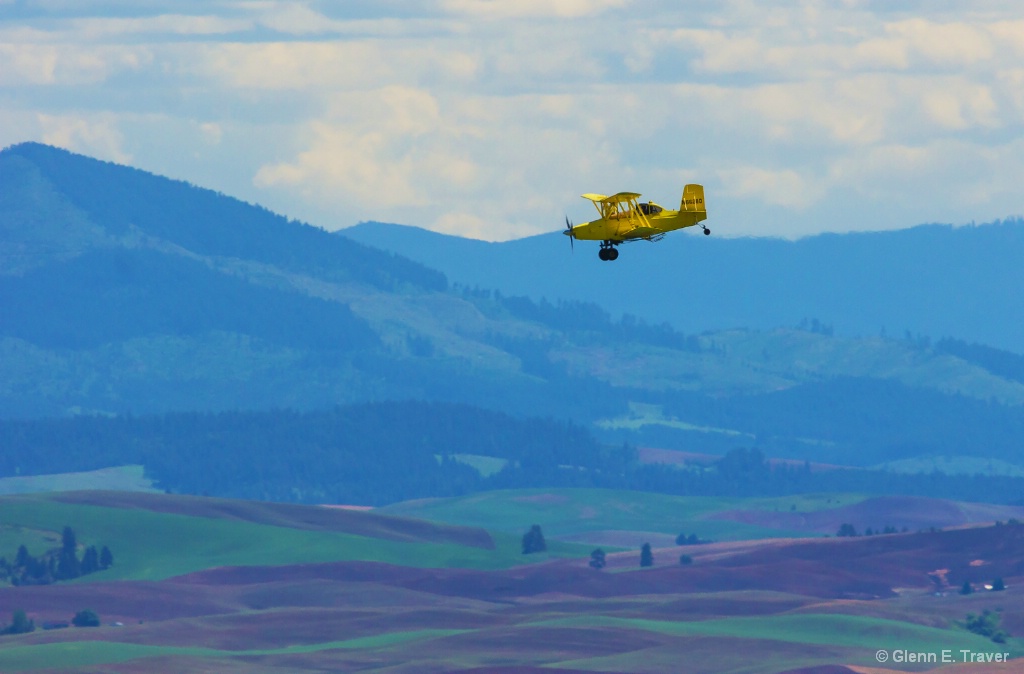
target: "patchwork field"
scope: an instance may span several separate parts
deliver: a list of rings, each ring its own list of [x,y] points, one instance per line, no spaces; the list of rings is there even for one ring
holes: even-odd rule
[[[1024,526],[981,524],[953,529],[854,538],[814,537],[736,540],[693,546],[653,546],[654,566],[640,569],[637,550],[609,551],[604,570],[589,567],[589,547],[557,544],[543,556],[519,554],[517,535],[536,519],[554,534],[571,538],[591,523],[597,532],[643,525],[653,530],[726,512],[776,512],[774,501],[679,501],[678,520],[670,520],[672,503],[643,495],[569,491],[565,492],[505,492],[475,497],[500,525],[482,529],[354,511],[147,494],[81,493],[0,499],[0,519],[7,541],[30,532],[41,546],[65,524],[75,526],[82,544],[108,544],[116,554],[115,567],[74,582],[32,587],[0,587],[0,616],[22,608],[38,623],[66,620],[85,607],[98,612],[104,625],[0,636],[0,672],[33,672],[550,672],[865,673],[889,671],[1019,672],[1019,663],[963,666],[961,654],[1024,656],[1024,600]],[[832,495],[785,501],[786,512],[814,516],[831,509],[862,507],[873,499]],[[1010,638],[997,644],[962,627],[968,612],[997,611]],[[878,663],[880,650],[889,658],[951,651],[949,663]],[[468,499],[387,508],[391,511],[431,508],[469,513]],[[574,508],[606,507],[574,527]],[[1003,577],[1006,591],[986,592],[983,585]],[[965,580],[979,590],[967,596],[957,592]],[[692,556],[692,564],[679,565],[683,552]]]

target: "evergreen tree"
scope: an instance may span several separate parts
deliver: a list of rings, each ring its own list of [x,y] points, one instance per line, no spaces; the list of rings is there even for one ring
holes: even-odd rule
[[[82,576],[81,565],[75,554],[62,549],[57,560],[56,571],[54,577],[59,580],[69,580]]]
[[[649,567],[653,566],[653,554],[649,543],[644,543],[642,547],[640,561],[640,567]]]
[[[1005,586],[1004,582],[1002,578],[996,578],[992,585],[992,591],[1005,591]]]
[[[599,548],[592,551],[589,564],[592,568],[600,570],[606,565],[606,555],[602,549]]]
[[[960,591],[960,595],[968,595],[973,593],[974,589],[969,581],[964,581],[963,585]]]
[[[34,621],[30,620],[23,609],[18,609],[13,612],[12,619],[12,624],[3,631],[3,633],[10,634],[20,634],[29,633],[35,630]]]
[[[86,549],[81,561],[80,568],[81,574],[85,575],[93,573],[99,570],[100,568],[99,554],[95,546],[90,546]]]
[[[65,526],[62,533],[62,546],[58,557],[55,577],[60,580],[68,580],[76,578],[81,575],[81,570],[80,563],[77,557],[77,539],[74,530],[69,526]]]
[[[114,559],[112,554],[108,547],[104,545],[101,550],[99,560],[99,566],[100,570],[105,570],[111,567],[114,563]]]
[[[687,565],[691,565],[693,561],[690,555],[684,554],[680,556],[679,561],[680,565],[686,566]]]
[[[24,567],[28,564],[29,554],[25,545],[23,544],[19,546],[16,554],[15,565],[16,568],[20,568]]]
[[[77,538],[73,529],[69,526],[64,526],[62,533],[62,553],[73,555],[77,555]]]
[[[522,537],[522,554],[529,554],[546,551],[546,543],[543,534],[539,525],[534,524],[528,532]]]

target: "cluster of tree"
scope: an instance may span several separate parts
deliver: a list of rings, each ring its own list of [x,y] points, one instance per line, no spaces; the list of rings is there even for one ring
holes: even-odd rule
[[[32,556],[24,545],[19,546],[13,562],[9,562],[5,557],[0,557],[0,580],[6,580],[15,585],[44,585],[59,581],[70,580],[110,568],[114,561],[112,552],[105,545],[99,550],[94,546],[87,546],[80,560],[77,551],[78,546],[76,534],[71,527],[65,526],[62,532],[62,542],[60,548],[47,551],[39,556]]]
[[[23,609],[18,609],[13,612],[11,624],[0,630],[0,635],[10,635],[32,633],[36,628],[35,621],[29,618]],[[101,621],[97,613],[89,608],[76,612],[70,623],[76,627],[97,627],[101,625]],[[59,627],[67,627],[67,623],[59,623]],[[43,629],[49,629],[46,624]]]
[[[866,528],[863,535],[865,536],[884,535],[909,532],[906,526],[901,530],[897,530],[895,526],[887,525],[884,528],[876,531],[869,527]],[[857,530],[853,524],[847,523],[842,523],[836,533],[836,537],[856,537],[861,535]]]
[[[1024,355],[1014,353],[976,343],[971,343],[951,338],[942,338],[934,344],[936,349],[980,366],[992,373],[1019,382],[1024,382]]]
[[[985,609],[980,615],[972,613],[967,614],[964,626],[968,631],[990,639],[995,643],[1004,644],[1010,635],[1005,630],[1001,628],[1001,614],[994,612]]]
[[[613,320],[607,311],[594,303],[560,299],[556,304],[544,299],[537,301],[525,296],[504,296],[498,291],[482,293],[478,290],[474,292],[463,293],[466,298],[479,302],[482,297],[497,304],[516,317],[543,324],[571,337],[574,343],[580,344],[614,342],[627,342],[647,344],[691,352],[702,352],[700,341],[695,335],[686,335],[678,331],[667,322],[653,325],[631,314],[625,314],[618,320]]]
[[[539,525],[534,524],[522,537],[522,554],[531,554],[539,552],[543,552],[547,550],[546,542],[541,529]]]
[[[702,539],[695,534],[686,535],[685,533],[680,533],[675,540],[675,544],[678,546],[707,544],[713,542],[713,541]]]
[[[611,482],[636,460],[632,448],[602,446],[584,429],[568,423],[542,419],[525,419],[465,405],[421,402],[390,402],[364,404],[306,413],[286,411],[106,418],[94,417],[25,422],[0,422],[0,475],[39,474],[95,469],[114,465],[141,464],[162,487],[172,492],[283,501],[359,503],[381,505],[411,498],[457,495],[492,488],[558,484],[576,473],[595,474]],[[506,469],[487,478],[457,459],[462,454],[491,456],[507,460]]]
[[[36,629],[34,621],[28,618],[26,613],[23,609],[18,609],[13,612],[11,624],[0,630],[0,634],[6,635],[23,634],[32,632]]]
[[[987,586],[985,587],[991,591],[1005,591],[1006,587],[1002,578],[997,578],[992,582],[991,586]],[[970,581],[964,581],[959,592],[962,595],[969,595],[975,592],[974,586],[972,585]]]
[[[670,466],[656,465],[639,466],[624,478],[627,488],[645,491],[703,496],[745,496],[772,497],[815,492],[855,492],[885,495],[902,495],[941,498],[977,502],[1018,504],[1024,491],[1024,479],[1010,476],[923,474],[907,474],[881,470],[853,469],[811,470],[810,465],[782,465],[770,463],[761,450],[754,448],[735,448],[713,465],[683,470]]]
[[[777,496],[815,492],[852,492],[930,496],[980,502],[1013,503],[1024,493],[1024,478],[993,476],[908,475],[874,470],[848,469],[812,471],[809,464],[772,464],[760,448],[734,447],[713,465],[683,469],[664,465],[640,464],[633,446],[601,444],[581,426],[547,419],[521,418],[468,405],[411,401],[361,404],[313,412],[277,411],[125,417],[81,417],[32,421],[0,421],[0,475],[26,475],[90,470],[117,465],[142,464],[161,487],[172,492],[280,501],[357,503],[379,505],[415,498],[453,496],[490,489],[552,487],[601,487],[701,496]],[[495,457],[507,461],[503,469],[486,477],[458,459],[465,454]]]
[[[101,621],[97,613],[90,609],[85,609],[76,613],[71,622],[75,627],[97,627],[101,625]]]
[[[776,456],[847,465],[869,466],[906,458],[925,456],[974,456],[1015,462],[1019,460],[1019,438],[1024,436],[1024,407],[909,386],[896,381],[856,377],[838,377],[762,394],[715,398],[698,393],[666,392],[662,397],[664,414],[700,426],[731,429],[748,435],[756,446]],[[712,447],[715,440],[706,433],[677,431],[675,441],[664,432],[655,446],[689,448]],[[722,434],[721,443],[736,441]]]

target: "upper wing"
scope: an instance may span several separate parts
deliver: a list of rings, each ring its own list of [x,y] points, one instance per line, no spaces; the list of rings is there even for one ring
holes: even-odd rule
[[[584,198],[596,203],[614,204],[628,202],[637,199],[641,196],[639,193],[625,192],[621,192],[611,196],[589,193],[581,195]]]

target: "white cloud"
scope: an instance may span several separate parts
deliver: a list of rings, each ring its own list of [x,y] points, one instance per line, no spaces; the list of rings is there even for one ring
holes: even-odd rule
[[[685,181],[705,183],[717,232],[793,234],[835,229],[907,226],[926,220],[978,221],[1024,210],[1014,184],[1022,179],[1018,137],[1024,136],[1024,6],[999,0],[953,6],[948,3],[803,2],[772,5],[747,1],[680,3],[668,0],[455,0],[372,2],[196,1],[108,4],[50,1],[48,17],[0,21],[0,90],[9,118],[36,138],[116,160],[136,159],[145,167],[175,166],[176,177],[232,175],[215,186],[243,184],[239,196],[333,228],[365,219],[392,220],[495,240],[557,229],[564,213],[576,220],[591,217],[580,192],[630,189],[671,204]],[[967,187],[955,199],[941,190],[950,183]]]
[[[745,198],[753,198],[770,205],[798,209],[805,209],[815,201],[820,190],[812,185],[794,170],[771,170],[748,166],[720,170],[718,176],[723,186],[723,195]]]
[[[442,0],[442,7],[452,13],[492,19],[527,18],[543,18],[548,17],[569,18],[592,17],[610,9],[619,8],[629,5],[629,0]]]
[[[112,115],[89,116],[67,115],[55,116],[40,114],[37,119],[41,130],[41,140],[45,143],[77,152],[121,163],[130,163],[133,157],[123,149],[124,139]]]

